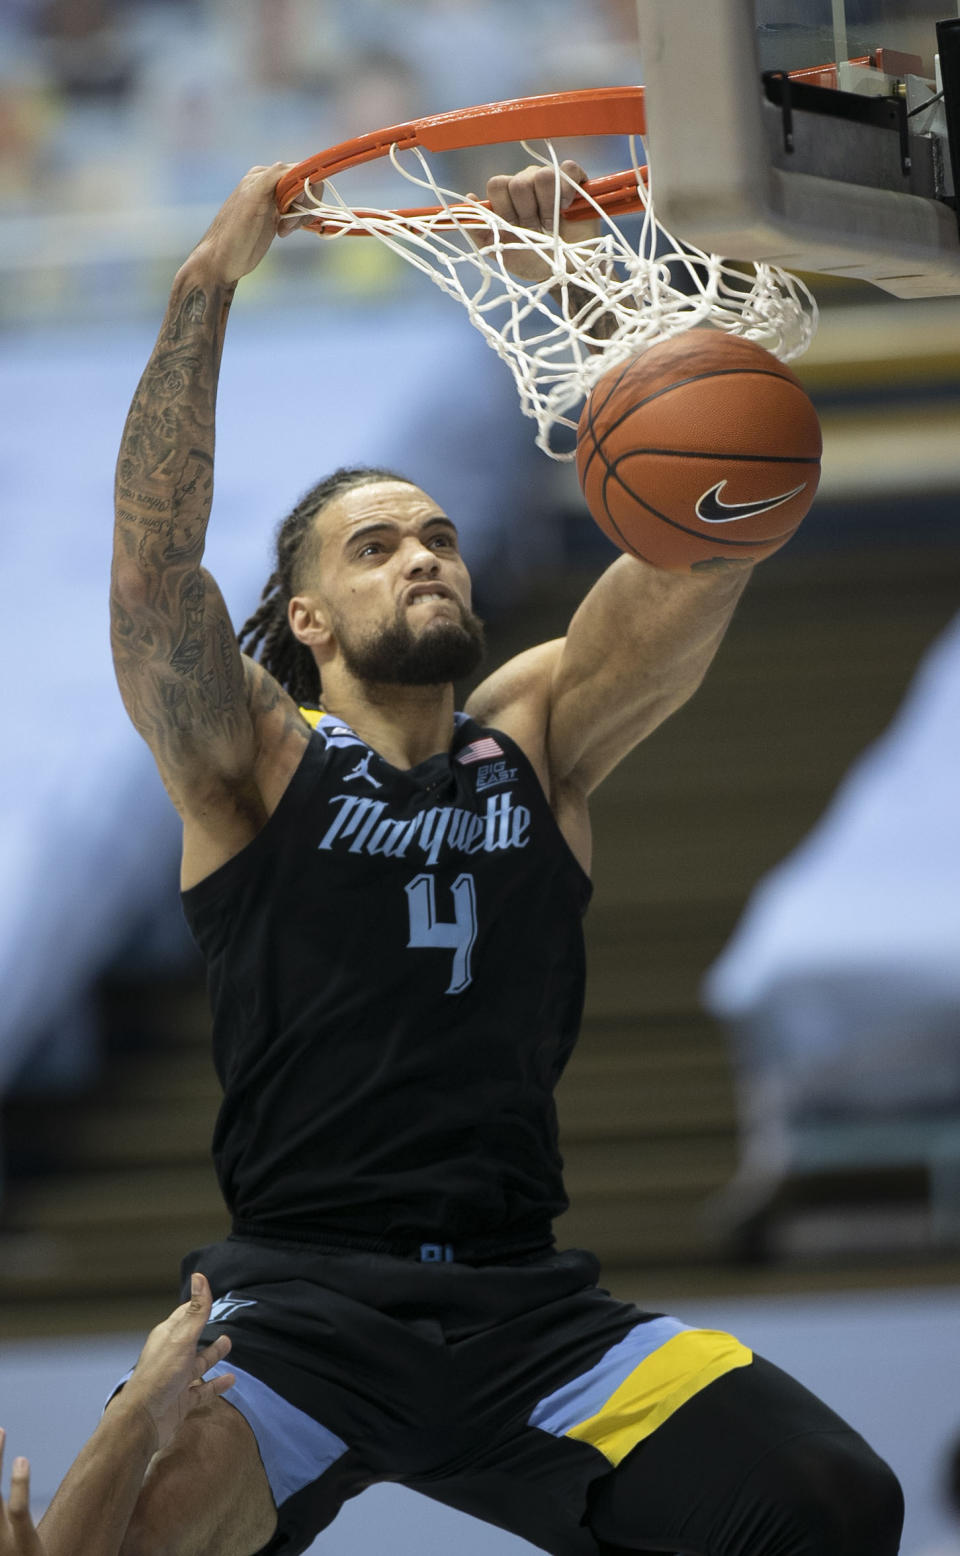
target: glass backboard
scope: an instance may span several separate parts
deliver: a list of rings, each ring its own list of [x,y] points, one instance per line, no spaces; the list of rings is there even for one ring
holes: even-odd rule
[[[960,166],[960,5],[957,0],[715,0],[692,6],[672,0],[637,0],[642,71],[647,93],[647,144],[659,219],[676,236],[731,258],[770,260],[786,267],[866,279],[901,297],[960,294],[960,244],[954,168]]]
[[[758,55],[761,71],[801,69],[873,55],[880,49],[914,57],[921,62],[919,73],[934,77],[934,57],[937,51],[936,22],[959,14],[956,0],[842,0],[753,0]]]

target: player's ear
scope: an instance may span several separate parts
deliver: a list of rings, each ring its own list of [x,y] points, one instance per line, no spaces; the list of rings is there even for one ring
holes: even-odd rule
[[[302,643],[311,649],[328,650],[334,645],[334,636],[326,613],[315,596],[300,595],[292,597],[288,605],[288,621],[292,634]]]

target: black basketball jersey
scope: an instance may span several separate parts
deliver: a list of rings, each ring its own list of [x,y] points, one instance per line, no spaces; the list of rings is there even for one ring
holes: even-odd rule
[[[264,828],[239,854],[183,895],[186,916],[207,963],[214,1018],[214,1060],[225,1093],[214,1137],[214,1161],[236,1231],[317,1241],[342,1235],[398,1247],[430,1240],[510,1249],[549,1240],[551,1219],[566,1208],[552,1092],[576,1040],[584,994],[583,916],[591,885],[563,839],[532,767],[513,740],[458,713],[452,748],[406,771],[391,766],[342,722],[329,714],[303,710],[315,728],[291,782]]]

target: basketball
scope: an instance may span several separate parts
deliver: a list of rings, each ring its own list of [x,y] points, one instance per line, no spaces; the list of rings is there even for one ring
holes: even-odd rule
[[[789,368],[756,343],[710,329],[696,328],[654,346],[609,370],[595,385],[583,409],[578,427],[577,468],[589,512],[606,535],[623,551],[664,570],[686,572],[721,566],[731,561],[757,561],[773,553],[792,536],[812,504],[819,480],[822,440],[816,411],[800,382]]]

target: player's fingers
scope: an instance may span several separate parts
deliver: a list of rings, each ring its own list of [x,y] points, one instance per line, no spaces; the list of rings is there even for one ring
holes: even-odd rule
[[[476,248],[482,251],[493,246],[494,240],[494,230],[492,226],[474,225],[471,212],[471,220],[469,225],[464,224],[462,229]],[[464,198],[464,204],[468,203],[473,206],[480,206],[480,198],[476,193],[470,192]]]
[[[11,1470],[10,1491],[8,1506],[9,1517],[15,1525],[30,1521],[30,1470],[29,1461],[23,1457],[18,1457],[13,1462]]]
[[[224,1393],[236,1383],[235,1375],[228,1373],[209,1380],[198,1380],[191,1384],[183,1397],[186,1410],[192,1410],[207,1404]]]
[[[228,1335],[220,1335],[213,1343],[197,1354],[198,1376],[202,1376],[209,1368],[225,1358],[230,1351],[232,1342]]]
[[[182,1310],[190,1320],[196,1323],[202,1319],[205,1323],[212,1306],[212,1293],[209,1283],[204,1275],[200,1272],[194,1272],[191,1277],[191,1293],[189,1301]]]
[[[535,230],[549,230],[553,223],[558,183],[557,174],[552,166],[531,165],[514,176],[496,175],[488,181],[487,195],[495,212],[504,219]],[[567,159],[559,165],[565,177],[559,180],[560,209],[564,209],[576,198],[577,186],[587,178],[584,169],[573,160]]]
[[[291,222],[281,220],[279,229],[282,234],[296,230],[307,229],[316,218],[316,212],[302,214],[297,221]],[[317,199],[322,198],[322,184],[313,191]]]
[[[543,225],[540,201],[540,193],[537,180],[541,170],[537,167],[528,167],[509,181],[509,195],[516,214],[514,220],[521,226],[538,229]]]
[[[576,162],[569,158],[560,163],[561,171],[568,177],[561,181],[561,208],[564,209],[576,199],[578,192],[578,187],[587,180],[587,175],[584,169]]]
[[[516,220],[516,214],[510,194],[510,178],[506,175],[496,175],[487,180],[486,194],[492,210],[496,215],[505,220],[511,221]]]
[[[278,162],[268,166],[257,165],[249,169],[241,181],[240,188],[243,192],[245,203],[260,202],[268,208],[280,180],[294,164],[282,162]]]
[[[188,1388],[192,1390],[197,1388],[205,1373],[212,1367],[224,1359],[231,1349],[231,1342],[229,1336],[221,1335],[211,1345],[197,1352],[192,1361],[191,1368],[193,1376]]]
[[[284,214],[277,212],[276,225],[278,236],[284,237],[295,231],[308,228],[313,221],[317,219],[318,212],[312,210],[305,213],[297,212],[292,212]],[[323,183],[311,184],[311,196],[318,201],[322,199]]]
[[[250,168],[246,176],[248,178],[261,180],[266,184],[272,180],[274,184],[288,171],[293,167],[293,163],[279,161],[269,165],[257,165]]]
[[[532,166],[513,176],[496,175],[487,182],[487,196],[493,211],[503,219],[516,225],[538,228],[540,224],[538,201],[533,179],[538,169]]]
[[[178,1306],[157,1328],[162,1329],[165,1325],[180,1327],[195,1325],[201,1318],[205,1320],[212,1305],[212,1294],[206,1278],[198,1272],[191,1277],[191,1294],[188,1300]]]
[[[562,176],[558,177],[553,167],[548,166],[537,168],[533,178],[533,185],[536,198],[540,226],[545,230],[551,230],[554,222],[557,198],[559,194],[559,208],[562,213],[577,196],[579,185],[586,177],[583,169],[575,162],[568,160],[560,164]]]
[[[179,1343],[198,1334],[208,1320],[212,1305],[212,1292],[203,1274],[195,1273],[191,1280],[191,1295],[188,1301],[179,1306],[152,1331],[152,1335]]]
[[[559,197],[559,207],[562,211],[576,193],[563,178],[558,178],[552,166],[538,169],[534,179],[534,188],[536,193],[540,224],[545,229],[551,229],[554,221],[556,204]]]

